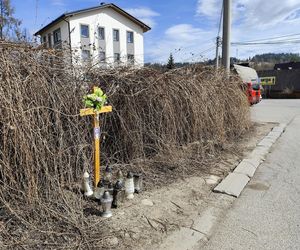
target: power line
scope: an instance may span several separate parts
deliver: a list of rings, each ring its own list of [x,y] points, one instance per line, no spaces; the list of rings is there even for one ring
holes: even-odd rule
[[[198,58],[201,59],[199,58],[204,58],[204,55],[210,52],[215,50],[215,46],[208,48],[200,52],[196,53],[191,53],[192,55],[191,57],[184,59],[187,61],[191,60],[192,58],[193,60]]]
[[[257,42],[274,40],[282,38],[291,37],[300,36],[300,33],[296,33],[296,34],[285,35],[274,37],[267,38],[254,40],[247,41],[241,42],[239,43],[248,43]]]
[[[234,46],[244,46],[261,45],[277,45],[292,44],[296,44],[300,43],[300,39],[295,39],[297,40],[287,40],[275,41],[259,42],[242,42],[230,43]]]

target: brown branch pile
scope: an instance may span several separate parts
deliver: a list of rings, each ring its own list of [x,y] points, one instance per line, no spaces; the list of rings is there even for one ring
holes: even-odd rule
[[[84,246],[93,242],[101,245],[101,240],[108,236],[102,232],[101,236],[96,234],[107,222],[103,221],[96,229],[83,212],[85,202],[74,188],[80,182],[83,171],[92,168],[92,119],[87,117],[79,117],[79,109],[83,107],[82,98],[95,84],[101,86],[107,93],[114,112],[101,116],[102,146],[102,165],[109,163],[131,163],[138,159],[149,159],[159,156],[163,157],[168,152],[193,142],[198,141],[197,155],[203,158],[207,154],[220,149],[225,143],[233,141],[249,128],[249,109],[246,97],[241,90],[239,79],[232,77],[229,83],[224,72],[215,73],[211,68],[193,66],[164,73],[151,69],[131,69],[127,68],[106,70],[90,69],[84,72],[68,67],[52,53],[29,49],[4,47],[0,51],[0,227],[0,247],[49,248]]]

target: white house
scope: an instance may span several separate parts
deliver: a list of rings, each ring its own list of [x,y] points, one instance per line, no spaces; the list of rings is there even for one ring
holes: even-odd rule
[[[35,36],[40,36],[42,43],[49,48],[67,48],[72,52],[73,58],[80,58],[79,63],[92,60],[94,63],[105,64],[128,63],[138,65],[144,65],[144,50],[143,33],[149,31],[150,27],[112,3],[107,4],[102,3],[98,6],[80,10],[63,14],[35,33]]]

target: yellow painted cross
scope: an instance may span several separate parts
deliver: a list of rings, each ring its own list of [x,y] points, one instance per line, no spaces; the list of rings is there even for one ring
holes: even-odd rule
[[[105,113],[112,112],[112,106],[104,106],[98,111],[92,108],[81,109],[80,112],[80,116],[84,116],[93,115],[94,117],[94,144],[95,142],[94,151],[94,187],[96,188],[98,183],[100,180],[100,129],[99,114],[101,113]]]

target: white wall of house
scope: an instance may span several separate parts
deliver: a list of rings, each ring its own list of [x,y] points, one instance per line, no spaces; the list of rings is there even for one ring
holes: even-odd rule
[[[82,50],[89,50],[94,64],[100,62],[99,58],[99,54],[103,47],[99,48],[98,33],[98,27],[103,27],[105,30],[105,49],[106,63],[108,64],[115,65],[114,60],[114,53],[116,53],[116,49],[114,49],[113,34],[113,29],[119,30],[119,41],[118,48],[120,55],[120,59],[121,63],[130,63],[127,56],[128,54],[128,50],[127,46],[131,46],[131,55],[134,50],[134,64],[140,66],[144,64],[144,52],[143,29],[138,25],[129,19],[110,8],[103,8],[105,9],[96,10],[78,14],[67,18],[70,24],[70,32],[72,50],[75,54],[73,62],[81,63],[81,58]],[[52,35],[52,45],[53,43],[53,31],[60,27],[61,29],[62,44],[69,44],[69,34],[67,22],[62,21],[41,34],[41,39],[50,32]],[[81,34],[81,25],[89,25],[89,38],[82,39]],[[127,31],[133,32],[134,35],[133,44],[128,45],[127,38]]]
[[[50,37],[52,48],[54,44],[54,36],[53,32],[60,28],[61,32],[61,45],[66,48],[69,43],[69,36],[68,25],[66,21],[62,21],[57,24],[51,27],[45,31],[41,34],[41,41],[43,44],[44,40],[44,36],[46,39],[46,44],[48,48],[49,46],[49,39]]]

